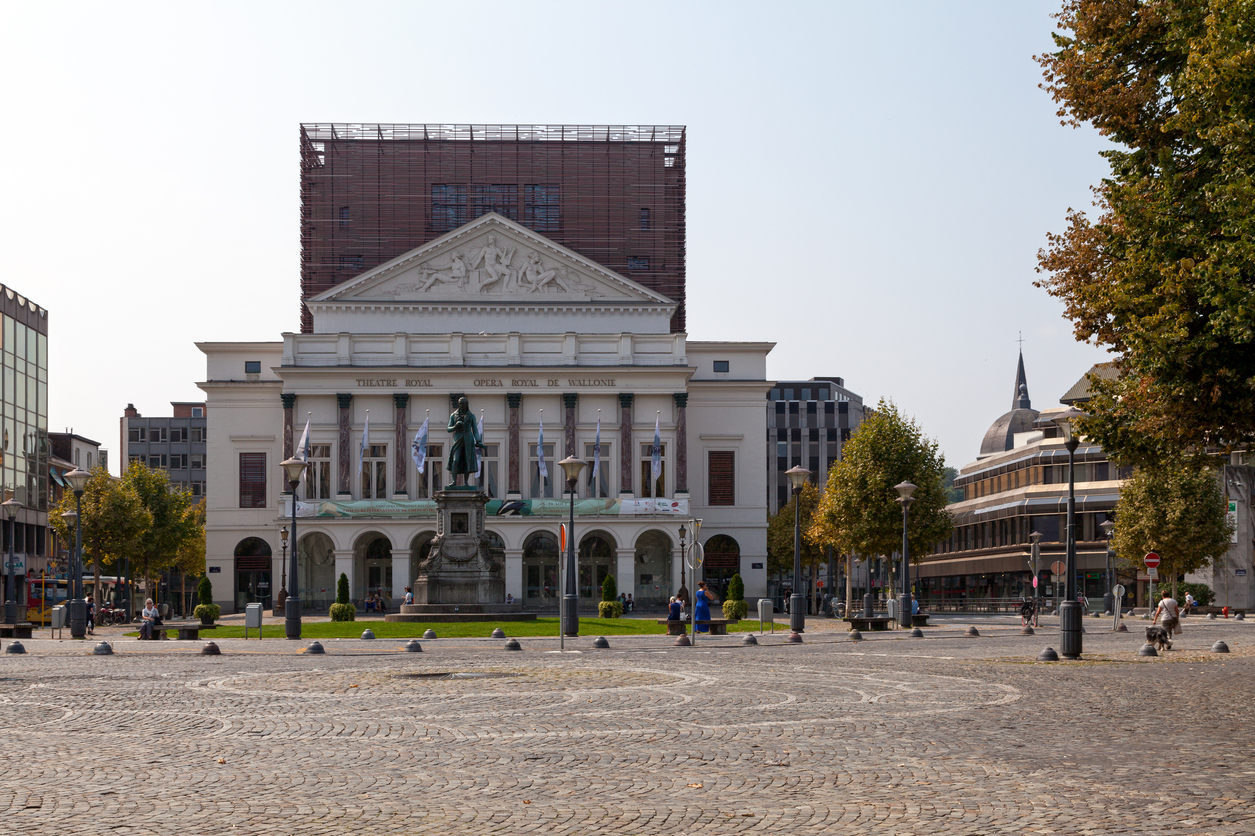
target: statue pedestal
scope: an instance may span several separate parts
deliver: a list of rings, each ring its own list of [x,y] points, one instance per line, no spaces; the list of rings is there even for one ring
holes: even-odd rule
[[[437,531],[428,558],[420,564],[412,586],[415,603],[405,609],[420,612],[424,605],[438,607],[437,611],[447,611],[447,605],[504,605],[504,566],[491,556],[485,536],[485,507],[489,497],[475,487],[451,486],[435,495],[437,507]]]

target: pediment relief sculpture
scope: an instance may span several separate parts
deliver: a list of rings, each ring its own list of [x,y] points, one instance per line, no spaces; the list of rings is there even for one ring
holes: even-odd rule
[[[473,242],[461,248],[447,252],[421,263],[405,272],[401,281],[380,290],[379,294],[397,299],[418,297],[442,290],[456,290],[458,296],[496,296],[524,299],[532,296],[563,293],[585,299],[598,298],[606,295],[605,290],[568,267],[520,245],[499,246],[495,235],[489,235],[481,242]]]

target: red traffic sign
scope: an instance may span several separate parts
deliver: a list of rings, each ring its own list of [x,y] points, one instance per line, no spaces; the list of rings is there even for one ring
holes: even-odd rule
[[[825,581],[823,580],[818,580],[816,583],[817,587],[822,589],[825,585]]]
[[[1057,575],[1063,575],[1066,571],[1066,564],[1060,561],[1055,561],[1051,566],[1051,571]]]
[[[1160,564],[1161,560],[1159,554],[1151,552],[1145,556],[1144,561],[1147,568],[1157,568]]]
[[[560,554],[566,552],[567,532],[567,528],[565,523],[560,524]]]

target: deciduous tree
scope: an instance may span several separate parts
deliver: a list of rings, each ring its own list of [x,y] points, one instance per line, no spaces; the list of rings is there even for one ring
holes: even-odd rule
[[[1112,544],[1120,563],[1127,569],[1139,569],[1147,552],[1155,552],[1161,556],[1160,573],[1175,584],[1177,577],[1199,570],[1224,554],[1229,547],[1232,529],[1227,517],[1227,502],[1212,470],[1193,460],[1177,460],[1139,469],[1123,484],[1116,510],[1116,522]]]
[[[811,578],[817,577],[816,569],[819,561],[824,558],[825,546],[810,541],[809,536],[813,523],[813,517],[820,500],[819,489],[814,482],[808,481],[799,494],[791,496],[789,502],[768,520],[768,545],[771,571],[782,572],[791,578],[794,564],[794,510],[800,508],[800,522],[802,533],[801,564],[810,566]],[[807,593],[814,595],[817,590],[811,589]]]
[[[110,476],[105,468],[97,467],[92,470],[81,499],[84,556],[90,556],[95,580],[94,588],[99,590],[102,565],[111,566],[133,548],[135,543],[152,526],[152,515],[132,487]],[[49,513],[49,523],[65,543],[72,547],[76,539],[76,525],[61,514],[76,510],[76,499],[72,492],[67,490],[60,501]]]
[[[1092,381],[1093,396],[1080,429],[1125,463],[1153,463],[1187,450],[1255,443],[1255,211],[1255,19],[1248,0],[1067,0],[1058,16],[1057,50],[1037,57],[1044,69],[1045,87],[1060,105],[1059,115],[1068,125],[1090,124],[1116,145],[1105,152],[1111,175],[1094,189],[1097,218],[1069,209],[1066,232],[1048,236],[1048,245],[1039,255],[1039,270],[1050,276],[1037,283],[1064,302],[1078,338],[1109,348],[1117,357],[1118,378]]]
[[[151,580],[161,572],[175,566],[181,552],[189,547],[189,543],[199,537],[203,539],[203,527],[197,524],[197,513],[191,513],[193,502],[189,489],[174,489],[170,484],[168,471],[148,468],[143,462],[131,463],[123,475],[122,482],[136,493],[151,515],[152,523],[135,541],[134,551],[143,568],[143,577]]]

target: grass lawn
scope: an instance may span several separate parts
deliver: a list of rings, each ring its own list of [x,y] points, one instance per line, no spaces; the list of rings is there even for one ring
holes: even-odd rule
[[[558,637],[559,619],[555,617],[541,617],[534,621],[509,622],[437,623],[407,622],[388,622],[377,620],[349,622],[303,622],[302,637],[308,639],[341,638],[359,638],[365,629],[371,629],[377,638],[420,638],[429,627],[441,638],[488,637],[498,626],[510,637],[546,636]],[[666,625],[657,624],[654,619],[607,619],[580,617],[580,634],[585,637],[624,635],[666,634]],[[227,638],[241,638],[245,635],[243,626],[224,625],[201,633],[202,639]],[[264,627],[263,637],[282,637],[284,628],[282,623]],[[255,636],[257,631],[250,629],[250,636]]]

